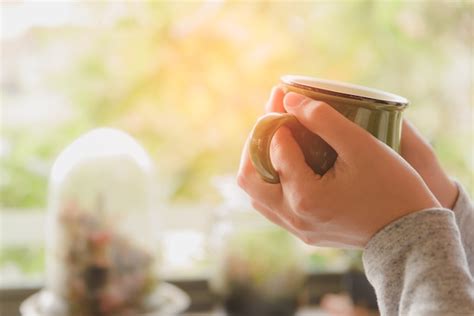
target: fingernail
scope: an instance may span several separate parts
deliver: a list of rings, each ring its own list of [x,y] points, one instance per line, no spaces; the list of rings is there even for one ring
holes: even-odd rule
[[[294,93],[295,92],[290,92],[285,95],[284,102],[286,106],[295,108],[310,100],[310,99],[300,94]]]

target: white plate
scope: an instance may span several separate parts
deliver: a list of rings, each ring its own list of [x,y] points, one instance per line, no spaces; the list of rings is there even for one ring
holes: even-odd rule
[[[148,299],[157,308],[152,312],[136,316],[167,316],[176,315],[182,312],[188,308],[190,304],[189,296],[183,291],[174,285],[167,283],[161,283]],[[30,296],[20,305],[20,311],[22,316],[67,316],[65,305],[58,297],[49,291],[45,290],[41,290],[41,291]]]

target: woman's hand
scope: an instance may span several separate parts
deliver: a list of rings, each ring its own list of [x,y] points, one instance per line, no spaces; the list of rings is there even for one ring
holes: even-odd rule
[[[267,108],[277,111],[285,110],[296,116],[301,123],[329,143],[338,152],[338,157],[333,167],[324,176],[316,175],[306,163],[300,148],[287,128],[280,128],[273,139],[270,154],[274,165],[280,176],[280,184],[271,184],[264,182],[254,168],[249,158],[247,145],[243,152],[237,183],[251,196],[253,206],[268,219],[290,231],[309,244],[325,246],[356,247],[364,247],[374,234],[392,221],[410,213],[440,205],[416,171],[410,165],[391,149],[354,123],[347,119],[327,104],[310,99],[295,93],[284,94],[277,87],[273,91]]]
[[[458,194],[458,189],[456,184],[447,175],[442,168],[432,148],[419,132],[406,120],[403,123],[401,142],[401,155],[420,175],[431,191],[443,207],[451,209],[454,207]]]

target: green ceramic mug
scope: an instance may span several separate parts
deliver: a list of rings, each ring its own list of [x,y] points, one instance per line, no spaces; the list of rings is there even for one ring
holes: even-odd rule
[[[377,138],[398,152],[400,144],[402,117],[402,113],[408,104],[407,99],[397,95],[374,89],[346,83],[295,75],[286,75],[281,78],[281,85],[285,92],[295,92],[316,100],[325,102],[349,119],[368,131]],[[279,183],[279,177],[271,162],[269,150],[272,137],[279,127],[285,125],[290,129],[295,139],[301,147],[308,165],[318,174],[322,175],[331,168],[337,157],[337,153],[324,140],[301,125],[294,116],[287,113],[271,113],[261,117],[253,128],[249,149],[251,159],[256,169],[265,181],[271,183]]]

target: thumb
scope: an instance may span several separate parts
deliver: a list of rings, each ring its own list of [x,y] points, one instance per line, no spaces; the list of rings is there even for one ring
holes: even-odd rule
[[[284,101],[284,105],[288,113],[295,115],[299,122],[311,131],[321,137],[332,147],[333,147],[340,156],[350,155],[361,150],[360,145],[364,143],[367,139],[374,138],[369,133],[345,117],[329,105],[323,102],[312,99],[296,93],[290,92],[285,95]]]

